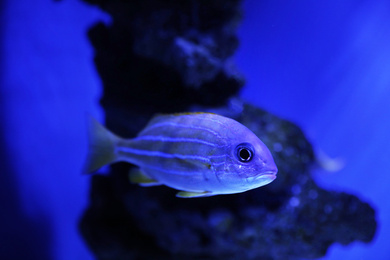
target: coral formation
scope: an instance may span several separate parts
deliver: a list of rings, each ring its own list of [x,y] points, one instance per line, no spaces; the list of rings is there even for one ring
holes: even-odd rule
[[[239,42],[234,33],[240,17],[240,0],[191,1],[173,0],[124,1],[116,0],[84,0],[98,6],[112,15],[112,25],[98,24],[89,31],[89,36],[96,50],[95,63],[104,85],[104,94],[101,102],[106,112],[108,128],[122,136],[133,137],[140,131],[154,113],[178,112],[209,107],[237,120],[252,130],[270,149],[279,168],[278,179],[265,187],[239,194],[193,199],[175,198],[176,191],[164,186],[145,188],[129,183],[127,173],[132,165],[121,163],[112,166],[108,175],[92,175],[90,203],[80,223],[80,229],[85,240],[98,259],[293,259],[316,258],[324,255],[328,247],[335,242],[346,244],[356,240],[368,242],[373,238],[376,229],[375,212],[369,204],[362,202],[355,196],[340,192],[329,191],[319,188],[310,176],[310,167],[315,159],[311,145],[298,127],[267,112],[238,100],[234,101],[235,107],[229,106],[229,98],[236,95],[245,82],[229,60]]]

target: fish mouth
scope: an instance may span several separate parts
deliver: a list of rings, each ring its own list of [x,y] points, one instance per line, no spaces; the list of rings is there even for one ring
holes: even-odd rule
[[[270,182],[276,179],[277,172],[275,171],[266,171],[268,172],[264,172],[254,177],[251,177],[247,178],[249,182],[250,181],[256,181],[263,180],[268,182],[268,181]]]
[[[264,172],[257,177],[265,177],[276,178],[277,174],[277,171],[268,171]]]
[[[276,179],[276,172],[268,172],[264,173],[254,178],[257,180],[260,179],[269,179],[273,180]]]

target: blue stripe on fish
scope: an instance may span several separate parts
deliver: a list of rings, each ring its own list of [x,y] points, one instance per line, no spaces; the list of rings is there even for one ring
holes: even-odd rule
[[[222,136],[215,131],[211,130],[212,129],[197,126],[185,125],[177,123],[169,122],[165,122],[161,123],[158,123],[149,127],[145,129],[139,134],[140,136],[155,129],[156,128],[172,127],[177,128],[175,127],[181,128],[185,128],[193,130],[199,130],[207,132],[213,134],[215,137],[223,139],[222,138]]]
[[[185,160],[198,160],[204,162],[210,163],[211,159],[219,158],[223,158],[227,156],[225,154],[221,155],[214,156],[210,156],[204,157],[206,156],[191,155],[187,155],[171,153],[166,153],[158,151],[152,151],[137,149],[132,148],[128,147],[117,147],[117,152],[129,153],[135,155],[153,156],[157,157],[168,158],[175,158]]]
[[[142,140],[150,141],[169,142],[175,142],[179,143],[183,142],[188,143],[195,143],[207,145],[213,147],[222,148],[220,147],[225,147],[228,145],[220,145],[210,142],[205,141],[200,139],[188,138],[174,137],[158,136],[154,136],[148,135],[150,136],[142,135],[144,136],[140,136],[134,139],[135,140],[141,141]]]

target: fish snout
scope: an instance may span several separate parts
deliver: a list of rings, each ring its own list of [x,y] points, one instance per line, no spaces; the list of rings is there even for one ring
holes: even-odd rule
[[[272,182],[275,178],[276,180],[277,174],[277,170],[271,170],[273,171],[268,171],[264,172],[257,177],[258,178],[263,178],[272,179]]]
[[[247,181],[251,183],[257,183],[261,186],[268,184],[277,178],[277,170],[269,170],[271,171],[266,171],[259,174],[255,176],[247,177]]]

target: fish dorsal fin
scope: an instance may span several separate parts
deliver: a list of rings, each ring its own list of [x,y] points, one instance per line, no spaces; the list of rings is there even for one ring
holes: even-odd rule
[[[194,115],[211,114],[215,115],[217,114],[206,112],[182,112],[182,113],[164,114],[162,113],[154,115],[150,120],[146,127],[153,125],[160,122],[168,120],[170,118],[183,116],[188,115]]]

